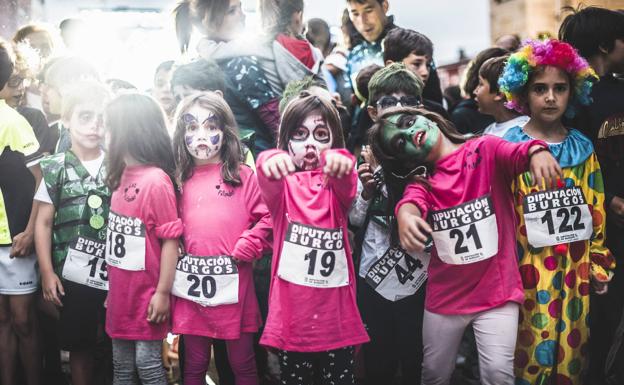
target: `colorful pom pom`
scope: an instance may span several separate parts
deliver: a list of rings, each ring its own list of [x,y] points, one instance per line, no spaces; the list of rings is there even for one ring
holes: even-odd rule
[[[567,244],[560,244],[555,246],[554,246],[553,250],[556,255],[558,255],[563,256],[567,254],[568,248]]]

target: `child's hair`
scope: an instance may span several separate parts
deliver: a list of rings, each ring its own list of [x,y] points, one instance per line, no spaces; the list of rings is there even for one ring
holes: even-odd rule
[[[42,25],[34,24],[29,24],[19,28],[14,35],[12,40],[16,44],[26,41],[28,36],[33,33],[42,33],[46,35],[47,40],[49,44],[50,52],[39,53],[49,55],[54,48],[54,42],[52,36],[50,32],[47,28]]]
[[[369,97],[369,83],[371,79],[375,73],[383,68],[382,66],[375,64],[370,64],[360,70],[356,77],[356,82],[354,92],[358,99],[363,103],[367,101]]]
[[[609,53],[614,47],[616,39],[624,39],[624,12],[595,7],[589,7],[576,11],[573,8],[567,7],[563,9],[574,12],[564,19],[559,30],[559,39],[568,43],[575,47],[584,58],[590,58],[601,53],[600,49],[606,49]]]
[[[331,35],[330,28],[326,21],[322,19],[318,18],[313,18],[307,21],[307,28],[306,39],[312,43],[316,47],[320,49],[324,55],[331,49]]]
[[[388,95],[395,93],[403,92],[407,95],[421,97],[424,86],[423,81],[411,71],[407,69],[403,63],[396,62],[379,70],[372,76],[368,84],[368,106],[375,106],[380,97],[384,95]]]
[[[11,76],[13,72],[14,66],[14,60],[11,48],[8,43],[0,39],[0,89],[4,88],[6,84]]]
[[[294,131],[301,125],[308,115],[315,113],[319,113],[331,131],[333,141],[332,148],[344,148],[345,144],[338,112],[331,102],[328,101],[304,91],[287,105],[282,117],[279,133],[277,148],[288,152],[288,142]]]
[[[311,76],[307,76],[300,80],[293,80],[288,83],[285,88],[279,103],[279,112],[284,114],[284,111],[289,102],[300,95],[304,91],[308,90],[313,87],[319,87],[327,90],[326,84]]]
[[[497,94],[500,92],[498,82],[498,80],[502,74],[508,59],[509,55],[491,58],[485,61],[479,69],[478,73],[480,77],[481,77],[488,81],[489,85],[489,90],[491,94]]]
[[[304,0],[259,0],[259,11],[261,19],[261,23],[264,31],[271,37],[275,37],[277,34],[286,32],[292,20],[292,15],[298,12],[303,12],[304,6]]]
[[[462,90],[466,96],[472,98],[475,90],[477,88],[479,81],[478,74],[480,68],[484,62],[491,58],[503,56],[509,54],[509,51],[498,47],[491,47],[479,52],[475,58],[470,61],[466,70],[462,84]]]
[[[186,124],[182,117],[192,106],[196,105],[209,110],[215,114],[220,124],[223,135],[222,145],[219,151],[219,156],[221,160],[221,176],[224,182],[232,186],[240,186],[242,182],[239,173],[239,167],[243,160],[242,155],[242,147],[238,137],[238,128],[231,109],[222,97],[212,92],[202,92],[185,98],[180,102],[175,115],[175,130],[173,138],[173,147],[177,178],[180,184],[192,177],[194,165],[192,157],[188,151],[185,140]]]
[[[176,33],[180,50],[183,53],[187,52],[192,33],[193,27],[197,28],[205,32],[209,35],[212,31],[216,31],[221,26],[229,6],[229,0],[181,0],[173,10]]]
[[[170,138],[168,132],[164,112],[158,103],[152,97],[137,93],[130,93],[120,95],[109,103],[105,109],[105,116],[106,128],[110,134],[109,152],[107,158],[107,173],[106,182],[111,190],[116,190],[119,186],[122,174],[126,166],[124,157],[128,155],[141,164],[156,166],[161,169],[170,177],[171,181],[175,184],[175,165]]]
[[[163,71],[168,72],[169,70],[170,72],[173,67],[175,62],[173,60],[169,60],[162,62],[159,64],[154,72],[154,81],[156,81],[156,78],[159,72]]]
[[[136,92],[138,88],[131,83],[122,79],[114,78],[110,78],[105,81],[106,84],[114,94],[121,92],[128,91],[128,90]]]
[[[346,0],[346,3],[350,3],[354,2],[360,4],[366,4],[367,2],[367,0]],[[377,0],[378,3],[381,4],[387,0]]]
[[[566,72],[570,80],[571,98],[565,113],[566,117],[573,118],[576,111],[575,104],[586,105],[591,103],[590,93],[593,83],[597,78],[596,74],[584,58],[580,56],[574,48],[567,43],[552,39],[547,41],[527,40],[523,46],[509,57],[503,73],[498,81],[500,89],[505,95],[507,100],[506,106],[524,114],[529,114],[524,98],[527,88],[534,76],[542,71],[547,66],[553,66]]]
[[[400,62],[411,54],[422,56],[426,56],[431,59],[433,56],[433,44],[428,37],[418,32],[409,29],[401,28],[395,28],[390,31],[385,38],[383,44],[383,58],[384,62],[390,60],[394,62]]]
[[[178,85],[187,86],[195,90],[206,91],[214,91],[218,90],[225,91],[225,76],[222,71],[215,62],[201,59],[198,59],[192,62],[175,67],[171,79],[171,87]]]
[[[86,80],[99,80],[99,76],[97,71],[90,63],[83,59],[78,57],[63,57],[54,60],[45,70],[44,81],[47,85],[51,86],[59,90],[77,81]]]
[[[92,103],[103,107],[110,98],[110,93],[108,88],[104,85],[95,81],[79,81],[66,88],[64,91],[61,112],[61,117],[66,121],[70,120],[76,106],[83,103]]]

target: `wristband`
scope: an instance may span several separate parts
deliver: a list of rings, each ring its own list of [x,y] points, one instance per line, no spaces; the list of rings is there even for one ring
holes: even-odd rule
[[[545,151],[549,151],[550,152],[549,148],[545,146],[541,146],[538,148],[530,154],[528,156],[529,161],[535,154]]]

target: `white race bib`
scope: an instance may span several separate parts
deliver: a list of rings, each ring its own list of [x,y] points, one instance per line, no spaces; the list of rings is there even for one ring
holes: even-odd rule
[[[185,255],[178,262],[172,290],[173,295],[195,302],[203,306],[214,306],[238,303],[239,281],[238,267],[230,256],[204,257]]]
[[[591,214],[583,193],[579,187],[574,186],[556,190],[531,193],[525,196],[523,200],[523,209],[528,241],[531,246],[539,248],[589,239],[593,232],[593,223]]]
[[[343,230],[339,228],[335,229],[323,229],[292,222],[288,226],[282,250],[277,273],[280,278],[293,283],[306,286],[320,288],[332,288],[348,285],[349,277],[346,253],[344,247]]]
[[[81,236],[79,236],[69,243],[67,256],[65,260],[62,272],[62,277],[67,280],[97,289],[108,290],[108,283],[107,264],[104,257],[105,249],[105,243]]]
[[[381,258],[374,263],[369,269],[366,275],[365,280],[375,291],[385,298],[393,302],[412,295],[417,292],[427,278],[427,271],[430,259],[430,254],[426,253],[421,253],[414,257],[398,247],[390,247]]]
[[[124,270],[137,271],[145,270],[145,255],[146,249],[145,230],[145,226],[142,221],[138,218],[123,216],[110,211],[109,215],[106,246],[106,262],[110,265]]]
[[[438,256],[442,261],[448,264],[469,264],[489,259],[498,253],[498,231],[496,218],[490,195],[487,195],[451,208],[431,212],[432,225],[433,229],[432,236]]]

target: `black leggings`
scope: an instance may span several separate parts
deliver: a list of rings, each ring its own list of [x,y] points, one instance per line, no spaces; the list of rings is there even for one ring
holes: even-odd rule
[[[354,385],[355,381],[353,368],[354,366],[354,349],[352,345],[348,347],[342,348],[325,352],[303,353],[299,352],[279,351],[279,358],[281,374],[281,385],[311,385],[315,383],[315,378],[321,378],[321,385]]]

